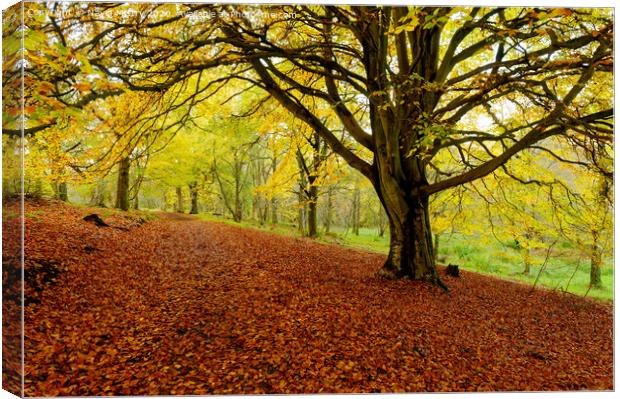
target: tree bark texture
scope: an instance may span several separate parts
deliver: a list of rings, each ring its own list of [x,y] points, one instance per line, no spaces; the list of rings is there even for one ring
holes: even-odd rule
[[[129,157],[125,157],[121,159],[118,165],[117,191],[115,207],[122,210],[127,211],[129,208],[129,178],[131,162]]]

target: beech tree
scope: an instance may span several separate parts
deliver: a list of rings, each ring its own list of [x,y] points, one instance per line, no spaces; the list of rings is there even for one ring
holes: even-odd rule
[[[444,286],[435,269],[429,207],[430,196],[483,177],[500,168],[509,170],[511,158],[534,147],[553,153],[553,140],[583,139],[611,143],[613,108],[610,90],[613,61],[613,19],[611,9],[586,10],[526,8],[347,6],[275,6],[261,10],[252,5],[140,4],[58,4],[47,7],[64,11],[43,26],[75,56],[73,69],[47,73],[50,95],[62,95],[68,105],[77,105],[118,92],[120,84],[134,91],[161,92],[192,82],[196,88],[184,101],[189,102],[234,80],[261,88],[294,116],[308,125],[331,149],[371,182],[389,218],[390,252],[380,274],[388,277],[422,279]],[[115,84],[77,90],[72,82],[85,64]],[[329,107],[332,118],[323,118],[314,112],[313,102]],[[208,82],[201,81],[202,72],[217,69],[218,75]],[[444,163],[438,154],[446,154],[458,162]],[[513,111],[527,109],[527,118]]]

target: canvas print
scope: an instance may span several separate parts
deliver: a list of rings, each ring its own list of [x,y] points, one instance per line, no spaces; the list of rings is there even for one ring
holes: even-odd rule
[[[614,8],[579,8],[410,5],[251,4],[43,1],[18,3],[3,11],[2,207],[3,389],[19,396],[165,395],[613,390],[613,252]]]

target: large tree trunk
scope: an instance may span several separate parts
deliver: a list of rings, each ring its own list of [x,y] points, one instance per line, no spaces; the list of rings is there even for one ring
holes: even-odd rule
[[[380,200],[384,207],[388,218],[390,234],[390,248],[387,260],[378,274],[388,278],[409,278],[419,280],[425,280],[438,285],[447,291],[447,288],[440,278],[436,270],[429,210],[429,197],[424,195],[415,196],[411,195],[411,185],[404,183],[404,188],[388,173],[382,173],[381,166],[385,160],[384,158],[375,172],[374,186]],[[423,175],[419,175],[424,179]]]
[[[417,199],[408,202],[409,206],[405,213],[399,212],[392,209],[387,209],[390,228],[390,249],[388,257],[380,273],[386,277],[397,278],[407,278],[427,280],[443,286],[435,269],[432,235],[430,225],[427,199]]]
[[[130,161],[130,157],[123,157],[119,163],[118,170],[117,189],[117,193],[115,207],[122,210],[127,211],[129,208],[129,183]]]
[[[420,126],[425,123],[426,115],[432,113],[439,98],[439,90],[424,88],[425,83],[435,79],[438,69],[441,30],[438,25],[427,29],[421,25],[409,34],[404,31],[395,36],[399,74],[394,79],[405,85],[413,72],[422,78],[411,83],[410,89],[395,91],[396,100],[390,99],[386,89],[392,85],[389,75],[384,72],[388,69],[389,38],[385,33],[389,15],[379,13],[373,18],[369,18],[369,35],[372,39],[363,41],[366,68],[369,90],[378,94],[370,102],[369,112],[374,148],[374,160],[371,180],[387,214],[390,232],[390,249],[388,257],[380,273],[386,277],[399,278],[405,277],[429,281],[447,290],[435,268],[431,227],[429,217],[429,198],[424,188],[430,186],[426,174],[425,146],[420,144],[426,133]],[[406,10],[394,7],[394,18],[402,19]],[[394,111],[385,105],[395,101],[400,105]],[[413,58],[409,58],[407,43],[411,46]]]

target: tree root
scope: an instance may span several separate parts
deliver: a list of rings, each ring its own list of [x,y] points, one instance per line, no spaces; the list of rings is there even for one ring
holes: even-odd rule
[[[449,292],[449,290],[448,286],[445,285],[437,273],[436,272],[432,282],[432,283],[437,285],[445,291],[443,292]]]
[[[388,280],[409,279],[413,279],[413,276],[406,274],[401,271],[397,269],[390,268],[385,265],[377,271],[376,275],[379,277],[384,278]],[[438,273],[435,270],[434,273],[423,278],[423,279],[434,285],[438,286],[445,292],[449,292],[449,288],[441,279]]]

